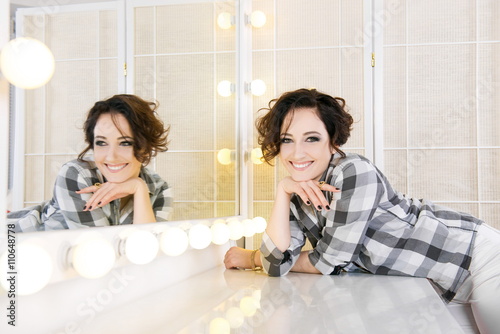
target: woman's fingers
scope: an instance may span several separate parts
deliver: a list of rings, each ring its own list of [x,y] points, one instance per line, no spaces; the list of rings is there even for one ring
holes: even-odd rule
[[[310,180],[309,181],[297,182],[290,180],[291,183],[290,187],[293,188],[293,192],[297,194],[307,205],[314,205],[315,209],[322,210],[324,209],[329,210],[331,209],[324,193],[325,191],[332,192],[336,193],[341,191],[339,189],[327,183]]]

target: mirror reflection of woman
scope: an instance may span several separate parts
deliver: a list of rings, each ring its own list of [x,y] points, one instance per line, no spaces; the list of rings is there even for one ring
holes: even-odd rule
[[[470,303],[481,333],[495,333],[500,327],[500,319],[497,314],[500,304],[500,232],[477,218],[427,201],[409,198],[394,190],[383,174],[368,160],[361,155],[343,152],[340,147],[347,142],[353,121],[346,109],[344,100],[321,93],[313,89],[300,89],[283,95],[270,103],[267,114],[257,121],[259,140],[267,163],[277,156],[290,175],[279,181],[271,214],[260,249],[254,251],[233,247],[227,252],[224,260],[226,268],[237,267],[251,269],[262,267],[270,276],[282,276],[291,271],[329,275],[343,272],[361,271],[374,274],[422,277],[430,279],[440,292],[444,300]],[[302,251],[307,238],[314,248],[309,251]]]
[[[8,223],[15,223],[17,231],[32,231],[66,229],[72,229],[85,227],[127,224],[137,224],[168,220],[172,210],[172,195],[167,183],[156,173],[145,167],[158,152],[163,152],[167,150],[169,128],[165,126],[156,113],[158,105],[134,95],[121,94],[95,103],[88,113],[84,126],[85,139],[87,146],[79,155],[77,159],[64,163],[56,178],[52,200],[8,214]]]

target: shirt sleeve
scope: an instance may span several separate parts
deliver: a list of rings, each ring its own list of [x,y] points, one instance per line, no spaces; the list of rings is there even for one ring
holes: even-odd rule
[[[366,161],[357,161],[347,165],[339,171],[337,175],[332,178],[332,183],[341,190],[341,197],[335,203],[330,211],[322,211],[327,220],[321,233],[322,237],[309,255],[310,262],[323,274],[331,274],[334,270],[345,266],[357,260],[360,252],[368,225],[377,208],[384,191],[383,182],[375,167]]]
[[[157,222],[165,221],[169,221],[173,211],[173,198],[172,189],[168,187],[167,183],[163,181],[162,185],[158,194],[158,195],[151,205],[153,205],[153,209]]]
[[[291,269],[299,257],[301,250],[305,243],[305,237],[296,220],[295,220],[291,214],[290,225],[291,239],[289,248],[285,252],[281,252],[276,246],[270,237],[264,232],[260,249],[262,265],[265,272],[272,276],[282,276],[287,274]]]
[[[89,170],[75,164],[69,163],[62,167],[56,179],[52,203],[48,206],[46,214],[47,218],[44,223],[46,230],[61,229],[69,229],[98,226],[104,226],[111,225],[102,208],[91,211],[83,211],[86,203],[92,195],[92,193],[82,194],[75,193],[79,190],[92,185],[97,182],[103,182],[99,180]]]

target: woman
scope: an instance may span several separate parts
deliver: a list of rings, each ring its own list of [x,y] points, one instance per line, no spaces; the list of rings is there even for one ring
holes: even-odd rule
[[[346,110],[344,100],[326,95],[314,90],[300,89],[283,95],[269,104],[269,112],[257,121],[259,140],[267,162],[278,156],[290,175],[279,182],[271,215],[260,249],[252,251],[234,247],[227,252],[224,263],[227,268],[240,267],[254,269],[261,266],[270,276],[280,276],[292,271],[310,273],[337,274],[343,271],[361,271],[377,274],[425,277],[433,281],[446,301],[470,302],[480,329],[486,334],[499,326],[496,313],[500,304],[500,232],[474,217],[422,200],[411,199],[394,190],[381,172],[368,159],[356,154],[346,154],[340,148],[348,139],[353,119]],[[312,251],[301,251],[307,237],[313,247]]]
[[[157,104],[143,100],[137,96],[122,94],[95,103],[88,113],[84,126],[85,139],[87,146],[79,155],[77,159],[70,161],[63,165],[57,176],[52,199],[36,206],[8,214],[8,223],[15,223],[18,231],[34,231],[128,224],[136,224],[167,220],[171,212],[172,203],[171,190],[161,177],[145,167],[156,154],[167,150],[169,128],[165,126],[156,113]],[[93,158],[86,155],[91,150]]]

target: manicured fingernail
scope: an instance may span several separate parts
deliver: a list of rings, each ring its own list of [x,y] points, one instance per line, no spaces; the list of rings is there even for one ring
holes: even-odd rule
[[[327,205],[326,208],[328,210],[330,210],[330,206]]]
[[[84,206],[84,211],[87,210],[87,206]]]
[[[336,190],[340,190],[340,188],[335,187]]]
[[[102,202],[101,201],[97,203],[99,204],[96,205],[100,206]]]
[[[309,201],[307,201],[306,204],[309,205],[312,203]]]
[[[322,210],[322,206],[318,205],[317,208],[320,210]]]
[[[89,212],[92,208],[92,206],[91,206],[88,208]]]

